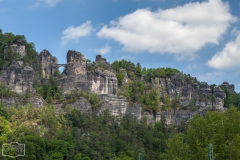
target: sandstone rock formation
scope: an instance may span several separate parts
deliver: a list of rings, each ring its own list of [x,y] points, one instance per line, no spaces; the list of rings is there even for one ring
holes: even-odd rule
[[[40,53],[42,53],[41,56],[42,54],[41,58],[42,70],[42,77],[46,79],[48,79],[52,76],[54,76],[55,71],[58,67],[58,62],[57,58],[52,56],[48,50],[44,50]]]
[[[233,90],[235,90],[235,87],[232,83],[231,85],[227,82],[225,81],[220,85],[225,87],[232,93],[237,93]]]
[[[104,102],[101,108],[98,109],[98,113],[100,113],[100,114],[105,110],[109,110],[110,113],[115,116],[121,117],[128,114],[131,114],[138,119],[141,119],[142,115],[141,117],[142,112],[142,108],[141,104],[137,103],[131,104],[128,102],[127,102],[126,98],[122,97],[118,97],[115,95],[107,94],[109,95],[101,95],[101,97],[104,101]]]
[[[178,97],[180,98],[180,104],[184,106],[188,106],[190,103],[194,103],[193,105],[200,107],[206,107],[211,108],[216,107],[221,110],[223,109],[223,105],[224,105],[223,101],[226,96],[224,92],[218,87],[215,87],[213,93],[209,86],[205,83],[199,84],[195,83],[192,81],[186,80],[184,79],[184,75],[180,73],[176,73],[174,76],[166,78],[158,78],[152,79],[152,85],[158,89],[161,94],[165,94],[169,95],[171,99]]]
[[[24,40],[19,40],[17,41],[12,43],[6,46],[5,47],[5,51],[4,51],[5,53],[7,49],[10,48],[11,48],[13,52],[19,53],[21,59],[26,55],[25,44],[26,46],[26,41]]]
[[[183,121],[186,121],[196,114],[204,115],[207,109],[215,109],[224,110],[224,98],[226,98],[226,94],[219,86],[215,86],[212,91],[207,83],[202,83],[200,84],[190,79],[186,79],[183,74],[179,73],[167,78],[152,78],[151,81],[152,87],[157,88],[161,95],[168,95],[172,101],[173,99],[179,98],[180,105],[184,107],[173,110],[154,113],[143,112],[141,104],[139,103],[130,104],[125,98],[116,96],[118,89],[118,81],[115,73],[110,71],[111,65],[101,55],[97,55],[96,62],[87,64],[85,56],[80,52],[69,50],[67,54],[67,64],[58,64],[57,58],[52,56],[49,51],[43,50],[39,58],[42,66],[42,77],[47,84],[49,78],[53,76],[57,83],[63,89],[63,94],[70,93],[74,90],[77,91],[88,91],[96,93],[104,101],[102,107],[97,109],[97,113],[101,114],[104,110],[108,110],[113,115],[121,117],[127,114],[132,114],[138,119],[147,118],[148,123],[160,121],[164,116],[168,125],[174,123],[179,124]],[[8,68],[4,68],[0,76],[0,80],[3,84],[20,94],[25,94],[28,88],[30,92],[36,92],[32,84],[41,79],[37,71],[27,64],[23,64],[23,60],[20,60],[11,64]],[[89,113],[93,110],[90,104],[84,98],[80,98],[70,105],[80,110],[84,113]],[[25,56],[25,47],[22,42],[15,44],[11,44],[10,46],[23,57]],[[44,106],[44,100],[38,97],[33,97],[28,101],[31,101],[35,107],[40,107]],[[20,99],[9,98],[7,99],[2,98],[1,100],[3,104],[11,105],[17,103]],[[55,73],[59,66],[64,66],[65,68],[61,76],[56,78]],[[221,85],[226,87],[230,92],[234,92],[234,85],[225,82]],[[124,84],[128,83],[128,76],[126,70],[122,69],[120,71],[124,73],[123,85]],[[189,109],[189,106],[193,106],[193,109]]]
[[[107,70],[105,70],[102,72],[99,68],[95,69],[92,78],[90,79],[90,83],[91,87],[90,90],[98,94],[116,94],[117,92],[117,79],[115,74]]]
[[[18,62],[14,62],[9,66],[11,67],[5,68],[3,69],[0,77],[0,81],[6,86],[10,87],[12,90],[13,91],[20,94],[24,94],[29,87],[30,92],[35,92],[35,90],[32,85],[33,85],[34,80],[34,76],[35,72],[30,66],[25,66],[23,69],[23,63],[20,61],[16,61]]]

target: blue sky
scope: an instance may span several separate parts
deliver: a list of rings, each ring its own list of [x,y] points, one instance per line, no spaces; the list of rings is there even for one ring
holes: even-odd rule
[[[172,67],[191,75],[196,76],[198,80],[217,84],[221,84],[224,80],[235,85],[235,90],[240,93],[240,1],[236,0],[171,0],[25,0],[21,1],[17,0],[0,0],[0,27],[3,31],[26,36],[27,40],[34,43],[38,52],[46,49],[58,58],[59,63],[66,63],[66,54],[68,50],[74,50],[79,51],[84,54],[87,59],[94,60],[97,54],[101,54],[110,62],[123,59],[129,60],[135,63],[140,62],[141,65],[148,68],[167,67]]]

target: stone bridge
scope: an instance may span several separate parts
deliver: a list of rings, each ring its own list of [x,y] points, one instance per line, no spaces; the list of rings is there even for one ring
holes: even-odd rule
[[[60,67],[62,67],[66,68],[66,64],[57,64],[58,69]]]

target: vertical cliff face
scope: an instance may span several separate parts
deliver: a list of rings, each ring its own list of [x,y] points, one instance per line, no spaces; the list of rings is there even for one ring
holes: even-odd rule
[[[55,71],[58,67],[57,65],[58,61],[57,58],[52,56],[49,51],[45,50],[44,50],[40,53],[42,53],[41,59],[42,69],[42,77],[46,79],[48,79],[52,76],[54,76]]]
[[[50,54],[46,49],[42,53],[42,72],[43,78],[48,79],[52,76],[53,76],[55,71],[60,65],[64,65],[65,69],[62,74],[62,78],[58,79],[57,78],[57,82],[63,89],[63,93],[69,93],[73,90],[89,90],[98,94],[116,94],[117,92],[117,79],[115,74],[107,70],[102,71],[98,68],[97,68],[93,71],[88,71],[87,68],[86,60],[85,56],[81,53],[76,51],[69,50],[67,54],[67,64],[57,64],[57,59]],[[106,60],[98,56],[96,58],[99,62],[103,62],[109,65],[110,65]]]
[[[10,67],[3,69],[0,77],[0,81],[5,85],[11,88],[12,90],[13,91],[17,93],[25,93],[28,88],[29,88],[30,92],[35,92],[34,88],[32,87],[34,80],[34,70],[29,66],[25,66],[23,69],[23,63],[20,61],[16,61],[18,62],[13,62],[10,66]]]
[[[96,69],[95,69],[92,77],[91,78],[90,83],[91,87],[91,91],[96,93],[99,94],[116,94],[117,92],[117,79],[115,74],[107,70],[102,71],[98,68]]]
[[[203,107],[223,109],[224,102],[223,102],[225,97],[226,97],[225,93],[219,87],[215,87],[213,93],[208,84],[204,83],[201,84],[195,83],[191,80],[185,79],[183,74],[179,73],[178,73],[173,76],[168,78],[158,78],[152,79],[152,85],[158,89],[161,94],[165,94],[169,95],[171,99],[173,99],[179,97],[181,106],[187,106],[191,104],[196,106],[199,107]]]
[[[75,51],[69,50],[67,54],[67,61],[66,68],[64,72],[66,75],[67,76],[86,76],[86,61],[85,57],[82,53]]]
[[[84,90],[89,90],[89,82],[87,79],[86,65],[86,61],[85,57],[82,53],[75,51],[69,50],[67,54],[67,64],[65,65],[65,69],[62,74],[63,77],[59,79],[57,79],[57,83],[63,88],[63,93],[69,93],[73,90],[79,90],[77,91]]]

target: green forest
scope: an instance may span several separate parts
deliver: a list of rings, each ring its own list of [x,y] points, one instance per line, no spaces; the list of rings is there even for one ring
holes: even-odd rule
[[[103,160],[107,159],[120,160],[137,160],[140,152],[143,160],[185,160],[208,159],[208,143],[213,144],[214,159],[222,160],[231,159],[240,159],[240,154],[239,150],[240,146],[240,113],[234,106],[224,112],[214,111],[207,112],[205,118],[197,115],[192,119],[187,124],[183,122],[177,126],[167,125],[164,119],[154,125],[147,123],[145,119],[140,121],[130,115],[127,115],[120,119],[110,115],[107,110],[99,116],[94,113],[88,114],[83,114],[78,110],[68,107],[64,110],[59,110],[57,114],[54,108],[50,105],[43,108],[35,108],[30,104],[26,107],[20,107],[18,108],[1,106],[0,120],[0,143],[17,142],[22,143],[26,145],[25,156],[16,159],[37,160]],[[5,149],[6,154],[11,155],[16,153]],[[11,159],[13,158],[0,157],[2,159]]]
[[[103,114],[97,114],[97,108],[101,106],[103,102],[96,94],[88,91],[84,92],[73,91],[69,94],[62,95],[62,89],[57,84],[56,79],[61,76],[60,72],[57,70],[54,76],[50,77],[48,83],[44,83],[42,78],[39,83],[32,84],[37,93],[31,93],[28,89],[24,95],[17,94],[7,87],[0,83],[0,94],[1,98],[8,98],[17,97],[26,102],[26,104],[19,107],[11,106],[0,104],[0,144],[2,153],[0,157],[1,160],[15,159],[32,160],[137,160],[140,158],[142,160],[203,160],[208,159],[208,144],[213,144],[213,155],[215,160],[235,160],[240,159],[240,93],[232,93],[225,86],[220,86],[227,96],[224,101],[225,113],[214,109],[207,111],[204,116],[196,115],[187,122],[182,121],[179,125],[168,125],[164,116],[160,121],[155,123],[148,123],[146,118],[139,120],[130,114],[126,115],[121,118],[112,116],[107,109]],[[151,86],[151,79],[156,77],[163,78],[170,77],[177,73],[182,74],[177,69],[169,68],[148,68],[142,67],[140,63],[135,64],[129,61],[123,60],[112,62],[110,69],[106,66],[99,64],[102,69],[108,69],[115,73],[118,80],[118,96],[124,96],[131,103],[139,102],[143,108],[143,112],[155,113],[161,111],[181,109],[195,111],[195,106],[181,106],[179,102],[179,96],[171,100],[164,89],[161,95],[158,90]],[[5,48],[8,44],[20,41],[24,42],[26,46],[26,54],[23,58],[24,65],[29,65],[37,71],[41,72],[41,65],[39,59],[40,54],[36,52],[35,48],[33,43],[28,43],[24,36],[15,35],[11,33],[3,33],[0,29],[0,71],[7,67],[9,67],[11,63],[20,59],[19,54]],[[84,113],[68,105],[80,97],[84,97],[92,107],[93,113]],[[27,103],[28,98],[32,96],[37,96],[43,98],[46,103],[45,107],[39,108],[35,108],[32,103]],[[193,83],[204,84],[188,74],[183,74],[185,80],[189,83]],[[25,149],[19,148],[18,144],[10,145],[4,145],[13,142],[17,142],[20,144],[25,144]],[[123,83],[125,71],[130,80],[127,84]],[[59,103],[63,103],[63,107],[57,109],[52,106]],[[23,154],[24,150],[24,156],[13,158],[4,155],[14,156]],[[209,85],[213,92],[215,84]],[[89,68],[95,67],[88,59],[90,64]]]

